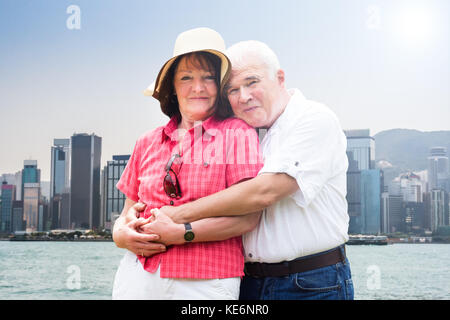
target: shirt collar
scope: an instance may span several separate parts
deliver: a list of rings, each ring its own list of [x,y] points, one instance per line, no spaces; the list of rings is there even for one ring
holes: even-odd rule
[[[219,121],[214,115],[203,121],[196,121],[193,128],[192,128],[187,132],[195,132],[195,128],[197,128],[200,124],[202,127],[202,135],[206,134],[210,136],[215,136],[217,130],[209,130],[217,128],[217,125]],[[173,116],[163,129],[162,134],[162,141],[168,138],[174,141],[178,141],[178,137],[177,132],[178,126],[179,120],[180,122],[179,116]]]
[[[279,126],[282,126],[282,124],[285,120],[290,118],[290,113],[293,112],[298,112],[298,109],[294,111],[294,108],[298,108],[298,105],[302,105],[305,100],[306,102],[306,99],[300,90],[296,88],[292,88],[294,89],[289,89],[288,91],[291,96],[287,104],[285,109],[281,114],[275,121],[270,128],[269,127],[268,133],[272,131],[276,131]]]

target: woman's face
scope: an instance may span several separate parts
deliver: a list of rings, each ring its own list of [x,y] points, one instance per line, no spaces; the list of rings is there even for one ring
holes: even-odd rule
[[[211,116],[214,112],[215,103],[218,93],[218,89],[216,84],[214,71],[201,68],[199,61],[191,61],[199,58],[194,56],[189,59],[185,57],[182,57],[175,71],[174,80],[174,86],[179,105],[179,109],[183,121],[187,121],[191,122],[204,120]],[[206,62],[201,64],[206,66]]]

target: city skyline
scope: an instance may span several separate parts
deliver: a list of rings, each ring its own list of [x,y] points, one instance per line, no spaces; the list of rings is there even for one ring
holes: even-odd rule
[[[450,3],[446,1],[324,1],[232,1],[210,5],[206,0],[187,3],[176,1],[168,3],[161,1],[124,3],[119,1],[62,1],[50,4],[43,1],[23,2],[0,2],[0,95],[2,99],[0,109],[0,147],[2,151],[0,174],[19,172],[24,159],[37,160],[44,181],[50,181],[51,146],[54,139],[71,137],[74,133],[95,134],[103,138],[102,168],[114,154],[131,154],[136,139],[143,133],[167,122],[154,99],[143,96],[142,92],[153,80],[163,63],[170,57],[176,36],[186,29],[202,26],[212,27],[223,35],[227,46],[241,40],[256,39],[268,43],[278,55],[289,87],[298,87],[308,98],[327,104],[338,116],[344,130],[370,128],[372,135],[384,130],[396,128],[409,128],[423,131],[450,130],[450,102],[449,21]],[[79,9],[79,21],[72,18],[76,12],[71,6]]]

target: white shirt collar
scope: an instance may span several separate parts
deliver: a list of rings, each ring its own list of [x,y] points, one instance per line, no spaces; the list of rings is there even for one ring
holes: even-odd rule
[[[275,121],[269,129],[268,132],[269,133],[272,131],[276,131],[279,126],[284,122],[284,119],[289,119],[289,114],[292,110],[291,109],[295,108],[292,106],[296,106],[298,110],[298,105],[304,104],[303,103],[306,99],[300,90],[296,88],[291,88],[293,89],[288,89],[288,92],[291,96],[284,110],[281,114]]]

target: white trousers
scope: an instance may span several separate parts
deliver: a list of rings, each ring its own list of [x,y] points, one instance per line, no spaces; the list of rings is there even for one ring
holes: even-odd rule
[[[240,277],[220,279],[191,279],[161,278],[159,266],[155,274],[144,270],[142,264],[132,252],[127,251],[120,264],[115,276],[112,295],[112,299],[117,300],[237,300],[239,297]]]

